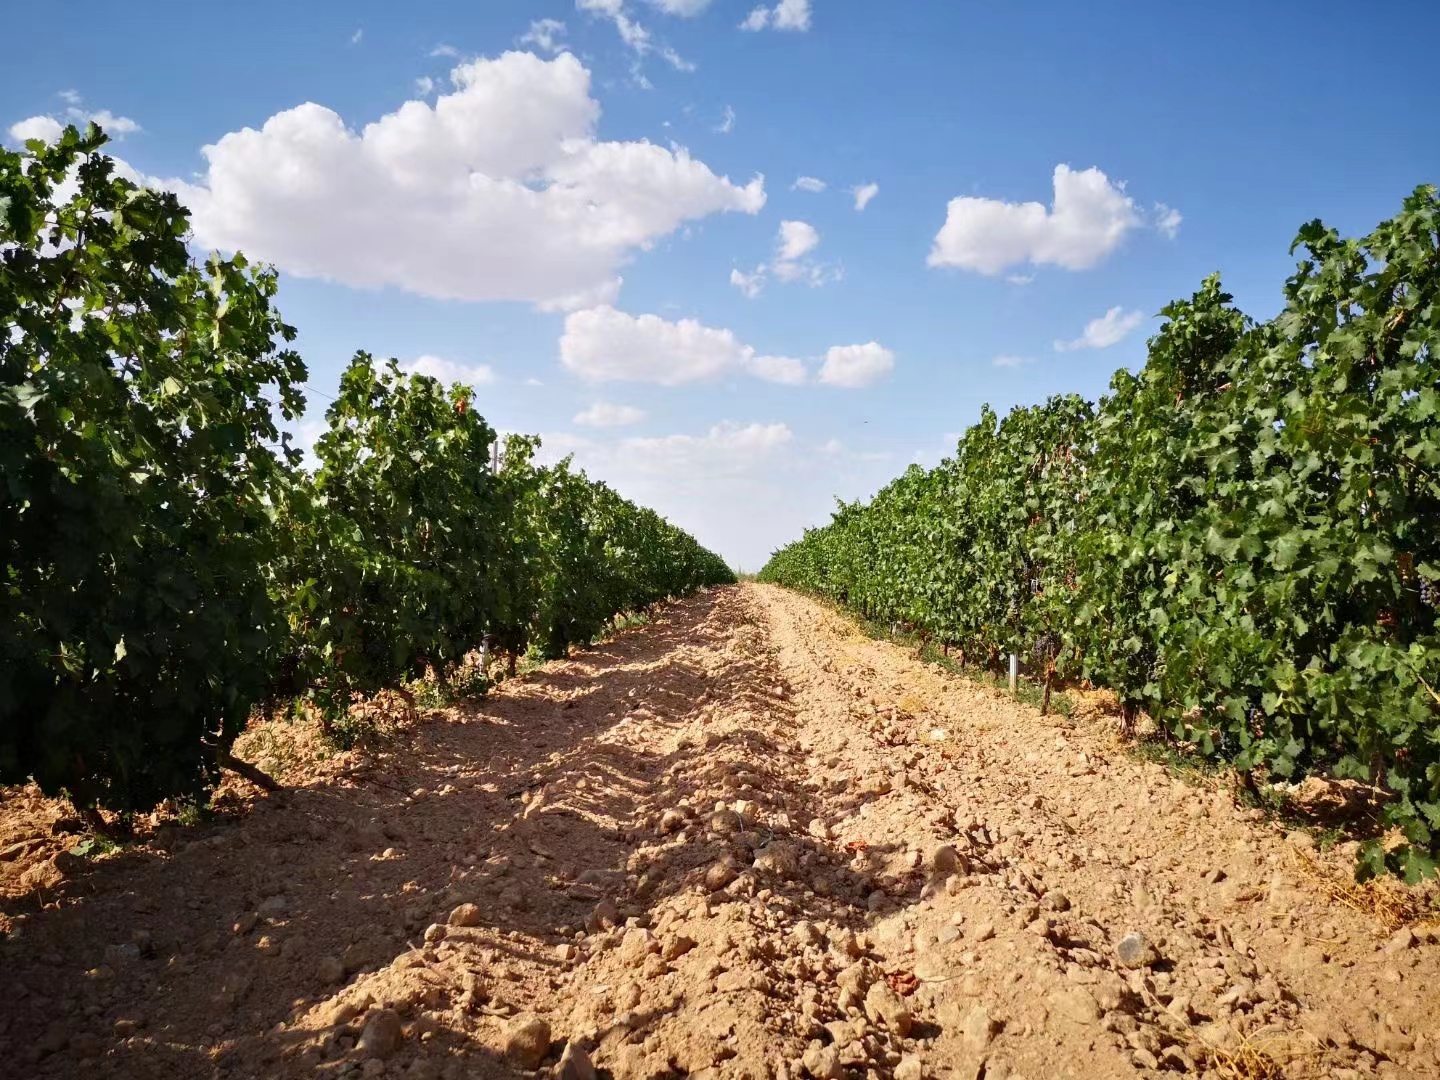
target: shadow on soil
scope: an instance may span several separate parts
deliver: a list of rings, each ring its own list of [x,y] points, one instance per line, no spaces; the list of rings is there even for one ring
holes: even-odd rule
[[[860,857],[806,832],[817,795],[784,775],[784,749],[762,728],[789,728],[791,707],[762,633],[736,591],[721,588],[669,607],[655,622],[510,683],[502,694],[421,722],[409,745],[366,778],[289,790],[259,801],[239,820],[181,830],[169,851],[152,844],[85,866],[64,884],[61,903],[40,908],[35,895],[4,901],[6,911],[23,913],[23,931],[0,946],[6,1006],[0,1014],[0,1076],[167,1078],[342,1075],[353,1028],[320,1029],[302,1019],[364,972],[379,970],[421,946],[424,929],[467,900],[480,906],[483,924],[468,933],[510,1004],[553,996],[560,971],[555,948],[581,928],[600,897],[614,898],[622,916],[646,921],[656,905],[684,889],[704,892],[706,869],[727,861],[738,876],[723,899],[767,888],[792,900],[797,915],[859,927],[877,890],[897,904],[918,888],[918,878],[884,873],[889,851],[872,847]],[[396,1003],[412,1028],[385,1075],[442,1078],[522,1075],[497,1053],[494,1031],[455,1004],[462,990],[456,978],[426,1007]],[[713,805],[696,806],[691,824],[642,861],[635,851],[658,840],[658,814],[705,789],[744,799],[760,791],[800,806],[788,828],[714,830],[704,824]],[[708,703],[754,717],[755,725],[693,736]],[[624,742],[618,728],[628,722],[645,724],[650,754]],[[728,645],[727,663],[707,673],[698,650]],[[828,897],[809,890],[810,869],[823,870]],[[322,968],[339,959],[345,980],[328,982]],[[557,1025],[556,1054],[567,1033]]]

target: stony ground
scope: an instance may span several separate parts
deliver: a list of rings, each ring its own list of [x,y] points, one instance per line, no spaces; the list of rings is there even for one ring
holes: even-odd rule
[[[477,707],[432,714],[381,770],[348,770],[252,803],[227,823],[166,831],[107,859],[45,858],[52,804],[12,793],[0,861],[0,912],[12,931],[0,954],[0,1077],[489,1077],[552,1069],[562,1076],[875,1077],[979,1079],[1205,1074],[1221,1077],[1440,1077],[1440,946],[1431,927],[1396,929],[1333,898],[1342,862],[1239,807],[1226,792],[1188,786],[1118,751],[1105,725],[1048,716],[923,664],[803,598],[764,586],[714,590],[670,608],[653,624],[516,681]]]

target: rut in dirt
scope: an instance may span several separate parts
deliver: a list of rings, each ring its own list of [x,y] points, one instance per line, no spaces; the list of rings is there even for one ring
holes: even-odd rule
[[[1227,793],[1188,787],[1118,751],[1104,727],[1049,717],[924,665],[805,599],[767,586],[713,589],[667,608],[652,623],[511,683],[477,707],[432,714],[380,768],[260,798],[233,824],[190,830],[73,873],[53,894],[6,896],[5,913],[23,915],[22,933],[2,947],[8,1005],[0,1019],[0,1076],[158,1077],[382,1076],[429,1080],[601,1069],[617,1077],[1087,1077],[1184,1074],[1401,1077],[1437,1075],[1440,1046],[1425,1019],[1439,1013],[1440,952],[1431,933],[1394,932],[1331,899],[1326,858],[1236,807]]]

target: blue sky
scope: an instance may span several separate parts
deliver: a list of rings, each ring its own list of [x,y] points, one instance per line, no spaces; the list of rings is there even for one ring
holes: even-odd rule
[[[529,431],[750,570],[842,498],[864,497],[914,460],[938,461],[987,401],[1000,410],[1062,392],[1100,395],[1116,367],[1139,365],[1155,311],[1217,269],[1250,314],[1275,311],[1296,227],[1313,216],[1353,234],[1391,214],[1415,184],[1440,180],[1440,116],[1424,84],[1440,8],[1417,3],[1113,4],[779,0],[757,8],[753,0],[559,0],[540,2],[129,5],[59,1],[7,13],[8,62],[0,69],[0,136],[9,142],[71,116],[103,114],[118,135],[113,151],[140,175],[175,188],[196,211],[196,247],[239,247],[281,269],[280,310],[297,327],[315,393],[302,435],[312,437],[342,366],[356,348],[478,383],[482,411],[501,430]],[[878,185],[862,211],[854,189]]]

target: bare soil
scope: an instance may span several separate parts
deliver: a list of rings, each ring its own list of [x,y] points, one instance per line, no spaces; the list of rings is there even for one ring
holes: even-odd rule
[[[431,1080],[530,1074],[719,1077],[1084,1078],[1176,1073],[1230,1077],[1440,1077],[1440,948],[1433,925],[1403,926],[1375,892],[1347,891],[1345,859],[1238,806],[1227,790],[1192,786],[1123,752],[1105,722],[1049,716],[927,665],[808,600],[768,586],[713,590],[667,608],[653,623],[512,682],[477,706],[430,712],[374,767],[363,754],[322,760],[302,731],[254,733],[248,743],[291,781],[278,796],[235,787],[220,822],[160,828],[104,858],[71,856],[60,804],[12,790],[0,811],[0,1077],[386,1077]]]

